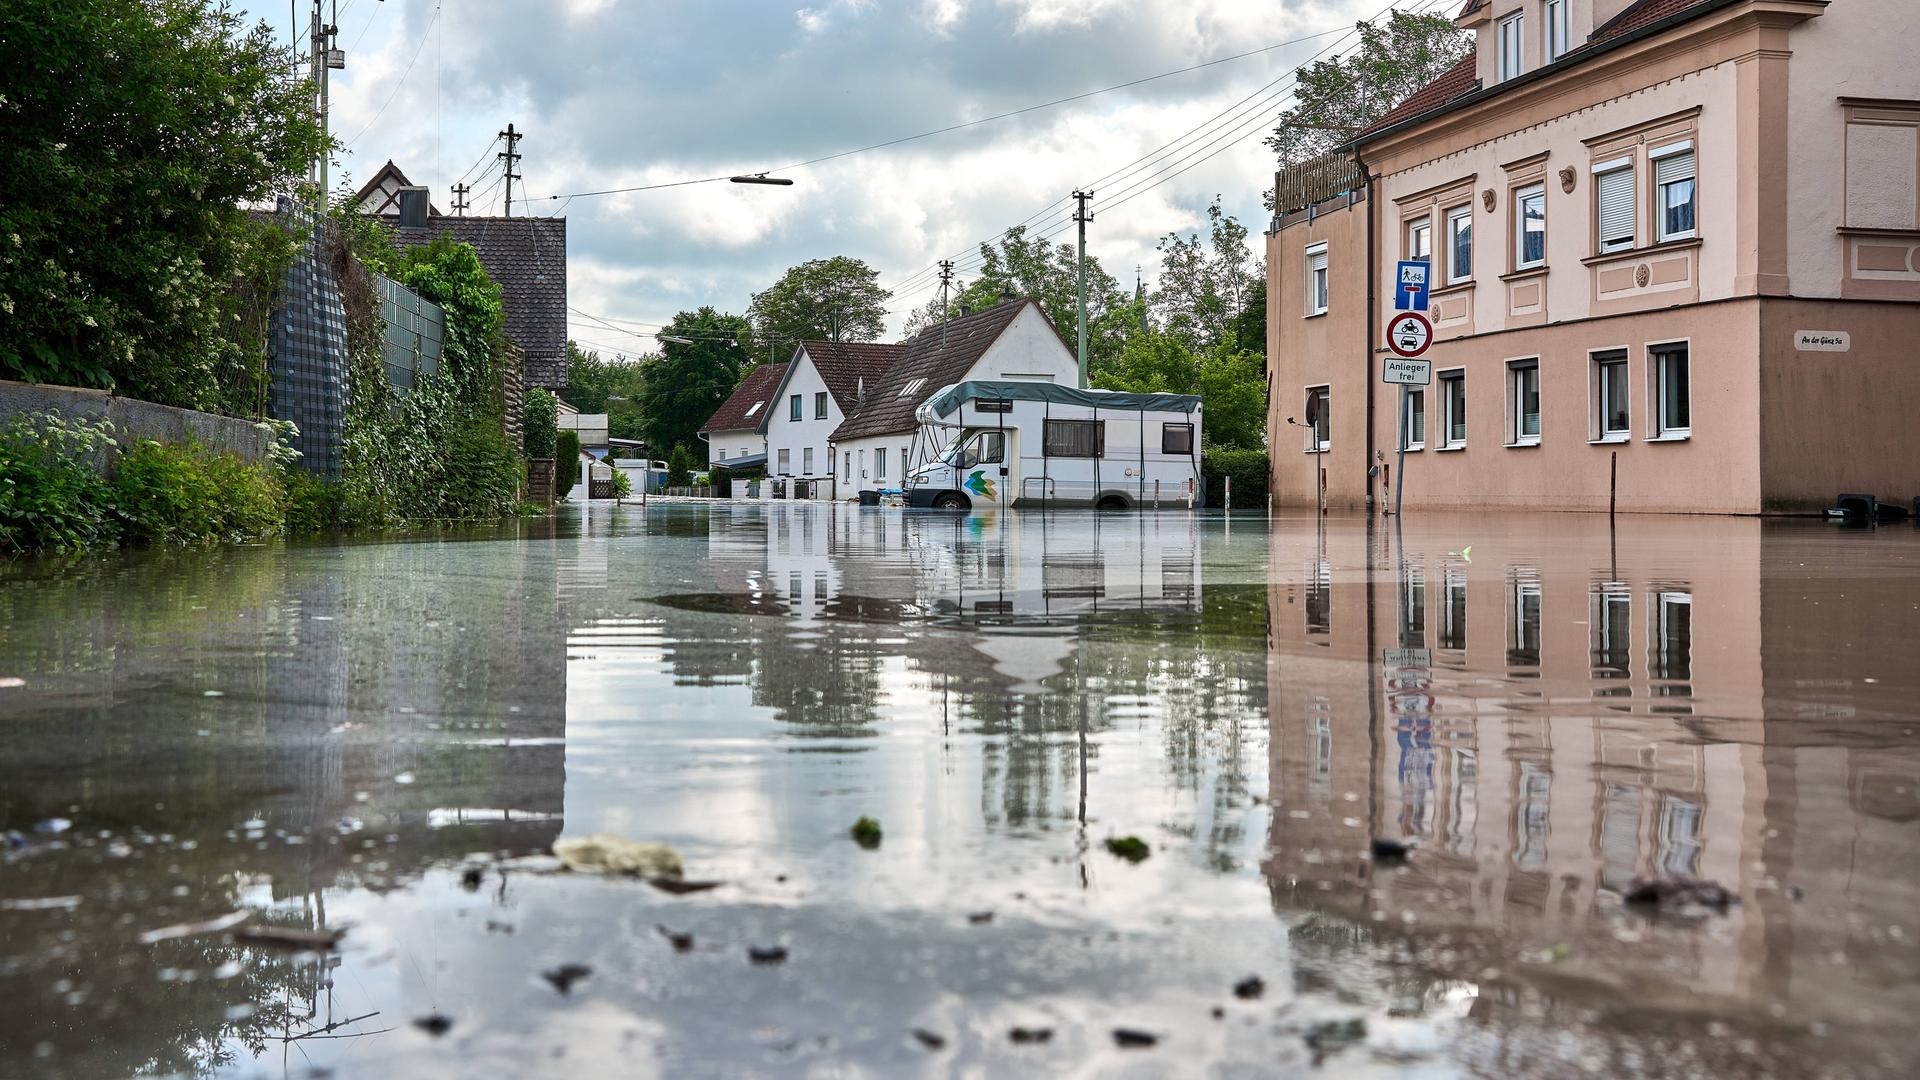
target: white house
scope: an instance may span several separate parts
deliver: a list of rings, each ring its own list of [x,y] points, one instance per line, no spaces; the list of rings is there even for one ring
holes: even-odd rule
[[[759,428],[766,416],[773,389],[787,371],[787,363],[761,365],[750,371],[729,397],[698,431],[699,436],[708,443],[708,468],[735,468],[756,466],[766,461],[766,439]]]
[[[931,452],[926,446],[915,450],[916,408],[944,386],[970,380],[1038,381],[1078,386],[1078,361],[1036,301],[1019,298],[930,327],[897,348],[903,353],[878,383],[869,381],[865,404],[831,432],[837,498],[856,499],[859,491],[899,488],[908,467]]]
[[[863,395],[884,380],[892,367],[906,351],[906,345],[808,341],[800,343],[774,388],[760,430],[765,437],[769,477],[823,482],[817,492],[823,497],[833,490],[833,461],[830,434],[859,408]]]

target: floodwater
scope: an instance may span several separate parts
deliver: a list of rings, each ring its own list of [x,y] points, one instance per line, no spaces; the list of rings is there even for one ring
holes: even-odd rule
[[[0,1076],[29,1076],[1356,1076],[1914,1076],[1920,1059],[1920,529],[1841,530],[1810,522],[1557,515],[1414,516],[1396,530],[1357,518],[920,514],[825,505],[580,507],[494,532],[12,564],[0,584]],[[642,881],[556,872],[552,842],[599,832],[673,845],[709,891],[675,895]],[[294,954],[213,931],[154,940],[151,931],[236,913],[252,927],[346,928],[337,950]],[[1650,913],[1621,903],[1642,875],[1710,878],[1738,898],[1726,912]],[[1133,835],[1152,849],[1138,864],[1109,853],[1105,841]],[[1368,857],[1374,838],[1413,843],[1405,862]],[[876,850],[848,837],[862,815],[883,826]],[[1115,1028],[1156,1037],[1155,1046],[1121,1046]]]

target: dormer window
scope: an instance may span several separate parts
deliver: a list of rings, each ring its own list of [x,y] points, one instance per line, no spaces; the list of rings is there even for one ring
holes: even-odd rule
[[[1524,13],[1517,11],[1498,22],[1498,73],[1500,81],[1504,82],[1520,75],[1524,70]]]
[[[1545,24],[1544,54],[1546,63],[1553,63],[1569,51],[1569,0],[1544,0],[1543,9]]]

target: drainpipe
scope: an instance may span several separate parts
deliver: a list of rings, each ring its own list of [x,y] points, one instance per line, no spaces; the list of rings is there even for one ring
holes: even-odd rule
[[[1366,223],[1367,271],[1366,304],[1366,354],[1362,369],[1363,384],[1366,388],[1366,432],[1365,457],[1362,466],[1369,478],[1366,499],[1366,508],[1370,517],[1374,506],[1375,485],[1372,472],[1375,455],[1375,388],[1371,373],[1376,346],[1376,330],[1377,246],[1375,240],[1377,203],[1376,181],[1356,148],[1355,161],[1361,170],[1367,195]]]

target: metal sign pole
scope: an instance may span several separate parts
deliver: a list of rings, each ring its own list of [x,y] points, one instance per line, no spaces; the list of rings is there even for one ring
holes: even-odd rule
[[[1409,420],[1409,393],[1407,384],[1402,383],[1399,388],[1399,429],[1397,435],[1399,449],[1397,454],[1394,516],[1398,519],[1401,513],[1404,491],[1406,484],[1405,457]]]

